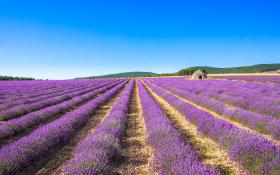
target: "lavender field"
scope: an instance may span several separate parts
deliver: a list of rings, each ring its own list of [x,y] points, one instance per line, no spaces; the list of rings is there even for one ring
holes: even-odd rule
[[[109,78],[53,81],[49,80],[23,81],[0,81],[0,175],[17,174],[34,174],[41,175],[45,174],[76,175],[115,174],[136,174],[184,175],[253,174],[276,175],[280,174],[280,76],[225,76],[213,77],[208,80],[190,80],[186,77],[131,78]]]

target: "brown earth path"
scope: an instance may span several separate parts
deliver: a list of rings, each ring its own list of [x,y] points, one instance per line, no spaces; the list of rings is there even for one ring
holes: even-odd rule
[[[112,163],[112,171],[114,174],[135,175],[147,175],[151,174],[152,155],[152,151],[151,147],[146,144],[146,130],[144,120],[142,116],[142,109],[140,105],[140,101],[136,81],[135,82],[130,102],[128,118],[127,119],[126,132],[122,140],[122,144],[121,157],[120,159],[116,160]]]

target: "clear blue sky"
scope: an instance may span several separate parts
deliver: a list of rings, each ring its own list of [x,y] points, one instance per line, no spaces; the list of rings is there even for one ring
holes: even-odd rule
[[[78,0],[74,1],[68,0],[61,1],[57,0],[0,0],[0,75],[29,76],[39,78],[61,79],[93,75],[131,71],[151,71],[159,73],[176,71],[182,68],[198,65],[218,66],[222,67],[248,65],[263,63],[280,63],[280,1],[274,0],[181,0],[153,0],[94,0],[88,1]]]

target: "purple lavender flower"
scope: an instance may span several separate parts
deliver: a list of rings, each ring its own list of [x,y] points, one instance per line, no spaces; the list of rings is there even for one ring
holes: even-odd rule
[[[0,174],[8,174],[14,170],[19,170],[23,166],[39,156],[54,146],[65,143],[70,139],[72,134],[81,126],[87,122],[89,118],[96,109],[100,105],[106,101],[119,91],[122,87],[126,84],[127,80],[123,80],[122,83],[117,85],[113,88],[107,91],[103,94],[88,102],[84,105],[77,109],[64,115],[58,119],[47,124],[35,130],[30,134],[14,142],[3,147],[0,151]]]

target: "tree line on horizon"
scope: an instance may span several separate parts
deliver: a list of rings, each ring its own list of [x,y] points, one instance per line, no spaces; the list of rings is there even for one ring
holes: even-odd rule
[[[6,76],[0,76],[0,80],[4,81],[17,80],[35,80],[35,78],[27,77],[20,77]]]

